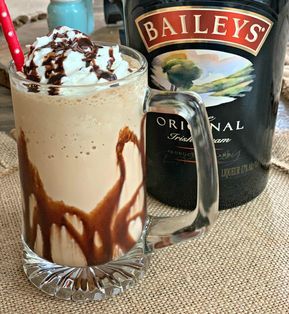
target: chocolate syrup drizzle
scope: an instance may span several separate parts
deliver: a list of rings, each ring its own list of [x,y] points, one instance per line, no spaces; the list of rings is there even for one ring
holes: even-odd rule
[[[102,78],[108,81],[118,80],[112,68],[115,61],[112,48],[109,49],[109,59],[107,67],[107,70],[102,70],[97,64],[97,56],[100,46],[98,46],[82,33],[76,30],[73,30],[75,34],[82,34],[83,37],[79,38],[70,39],[67,33],[55,33],[53,36],[53,41],[41,47],[35,49],[32,45],[28,54],[28,58],[33,53],[45,48],[49,48],[52,50],[44,59],[41,66],[45,66],[45,78],[48,80],[46,84],[57,85],[62,85],[61,79],[66,76],[64,66],[64,62],[67,57],[67,51],[72,50],[70,51],[78,52],[84,55],[83,61],[85,61],[85,67],[91,67],[90,72],[94,72],[97,76],[98,80]],[[29,65],[24,65],[23,71],[27,79],[34,81],[39,83],[41,79],[38,74],[37,69],[38,67],[32,59]],[[49,89],[49,95],[59,95],[59,88],[54,87]],[[33,92],[38,92],[39,90],[32,86],[28,86],[28,91]],[[61,39],[61,41],[54,41],[57,39]]]
[[[120,170],[120,177],[103,199],[90,213],[84,212],[77,208],[66,204],[62,201],[54,201],[46,192],[39,174],[35,166],[30,162],[27,149],[27,140],[23,131],[21,130],[18,140],[18,150],[20,166],[20,176],[24,198],[24,233],[25,241],[33,251],[37,235],[37,225],[41,230],[43,241],[43,258],[49,261],[53,262],[51,248],[51,229],[54,224],[60,228],[64,226],[67,231],[79,246],[85,257],[88,265],[97,265],[105,263],[113,259],[113,252],[116,247],[120,248],[124,253],[129,251],[135,244],[135,240],[129,235],[128,230],[130,222],[140,217],[144,226],[145,219],[145,199],[139,212],[130,218],[130,210],[135,205],[139,193],[144,193],[144,181],[137,187],[133,196],[123,208],[119,208],[119,203],[121,194],[126,178],[126,167],[123,152],[124,148],[127,143],[131,142],[138,148],[141,153],[142,159],[142,167],[144,167],[144,147],[143,122],[141,140],[139,141],[134,133],[126,127],[120,131],[116,148],[117,164]],[[72,215],[76,215],[83,224],[83,234],[80,234],[66,218],[67,214]],[[30,224],[30,214],[29,199],[31,195],[35,195],[36,203],[34,211],[32,227]],[[96,231],[98,233],[103,245],[98,249],[94,244],[94,236]]]
[[[114,52],[112,46],[109,50],[109,58],[110,56],[108,63],[107,68],[110,72],[111,71],[113,70],[111,69],[115,61]]]

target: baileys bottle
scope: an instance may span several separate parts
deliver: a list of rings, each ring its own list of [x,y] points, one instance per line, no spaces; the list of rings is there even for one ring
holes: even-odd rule
[[[264,189],[268,179],[272,142],[281,87],[282,72],[289,27],[288,25],[289,0],[229,0],[225,1],[213,0],[196,1],[192,0],[125,0],[123,4],[127,45],[137,49],[145,55],[150,65],[149,80],[151,88],[163,90],[185,90],[198,93],[202,98],[206,106],[213,134],[218,159],[220,183],[220,207],[224,209],[244,204],[259,195]],[[147,122],[148,190],[156,199],[171,205],[186,208],[195,208],[196,199],[192,197],[197,181],[194,150],[186,122],[177,116],[158,113],[150,113]]]

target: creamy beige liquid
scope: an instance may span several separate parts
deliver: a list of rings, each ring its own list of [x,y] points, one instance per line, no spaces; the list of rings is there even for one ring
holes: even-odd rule
[[[78,266],[105,263],[126,253],[138,240],[142,232],[145,216],[144,164],[143,107],[147,83],[145,72],[128,83],[117,87],[93,91],[74,90],[74,96],[50,96],[42,92],[36,93],[20,90],[12,80],[11,84],[15,118],[17,130],[24,209],[24,237],[27,243],[39,256],[61,265]]]

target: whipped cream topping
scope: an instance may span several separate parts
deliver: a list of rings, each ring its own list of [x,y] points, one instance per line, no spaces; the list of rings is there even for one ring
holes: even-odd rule
[[[33,81],[46,84],[59,85],[85,85],[117,80],[122,78],[132,73],[128,63],[123,59],[118,46],[109,47],[103,46],[98,46],[90,40],[88,36],[81,32],[67,27],[63,26],[55,29],[49,34],[43,37],[37,38],[35,42],[30,46],[30,50],[24,63],[23,72],[26,78]]]

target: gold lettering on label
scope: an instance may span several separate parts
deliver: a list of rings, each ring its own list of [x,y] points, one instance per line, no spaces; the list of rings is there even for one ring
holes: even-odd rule
[[[180,16],[182,30],[182,34],[188,34],[187,28],[186,17],[188,16],[184,15],[180,15],[179,18]]]
[[[228,129],[230,131],[234,131],[230,123],[228,122],[223,130],[223,132],[227,131]]]
[[[200,24],[201,19],[201,15],[194,15],[195,21],[195,33],[198,34],[208,34],[208,28],[204,30],[201,30],[201,24],[200,26],[201,22]]]
[[[239,38],[240,31],[250,22],[248,20],[244,20],[242,25],[239,24],[241,20],[238,18],[233,18],[235,26],[235,32],[233,36],[235,38]]]
[[[225,35],[227,34],[226,25],[225,23],[221,23],[221,20],[226,21],[228,21],[228,17],[224,16],[220,16],[216,15],[215,18],[214,30],[213,30],[212,34],[217,35]],[[225,31],[221,32],[220,28],[223,28],[224,30]]]
[[[176,125],[176,121],[171,119],[169,119],[169,128],[179,129],[178,128]]]
[[[228,168],[222,170],[222,174],[221,176],[226,178],[238,175],[240,174],[241,168],[240,166],[236,167]]]
[[[236,48],[242,49],[256,56],[257,56],[270,32],[274,22],[262,15],[244,10],[233,8],[212,8],[193,6],[178,6],[180,7],[158,9],[144,14],[138,17],[135,21],[141,37],[148,52],[153,51],[161,47],[182,42],[183,43],[197,43],[201,42],[214,43],[223,43]]]
[[[254,42],[258,39],[258,35],[260,35],[256,32],[259,31],[259,34],[262,30],[262,27],[261,26],[257,24],[253,24],[250,29],[251,35],[254,37],[250,37],[250,34],[249,34],[244,38],[249,42]]]
[[[155,40],[158,36],[158,32],[156,28],[154,28],[154,24],[150,21],[146,23],[144,23],[144,25],[145,29],[149,37],[149,39],[150,41]]]
[[[176,35],[177,33],[174,29],[170,23],[167,19],[167,18],[164,17],[163,20],[163,30],[162,37],[166,37],[167,35],[166,36],[166,31],[169,30],[171,34],[169,35]]]
[[[237,125],[236,130],[243,130],[245,127],[241,125],[241,121],[237,121]]]

